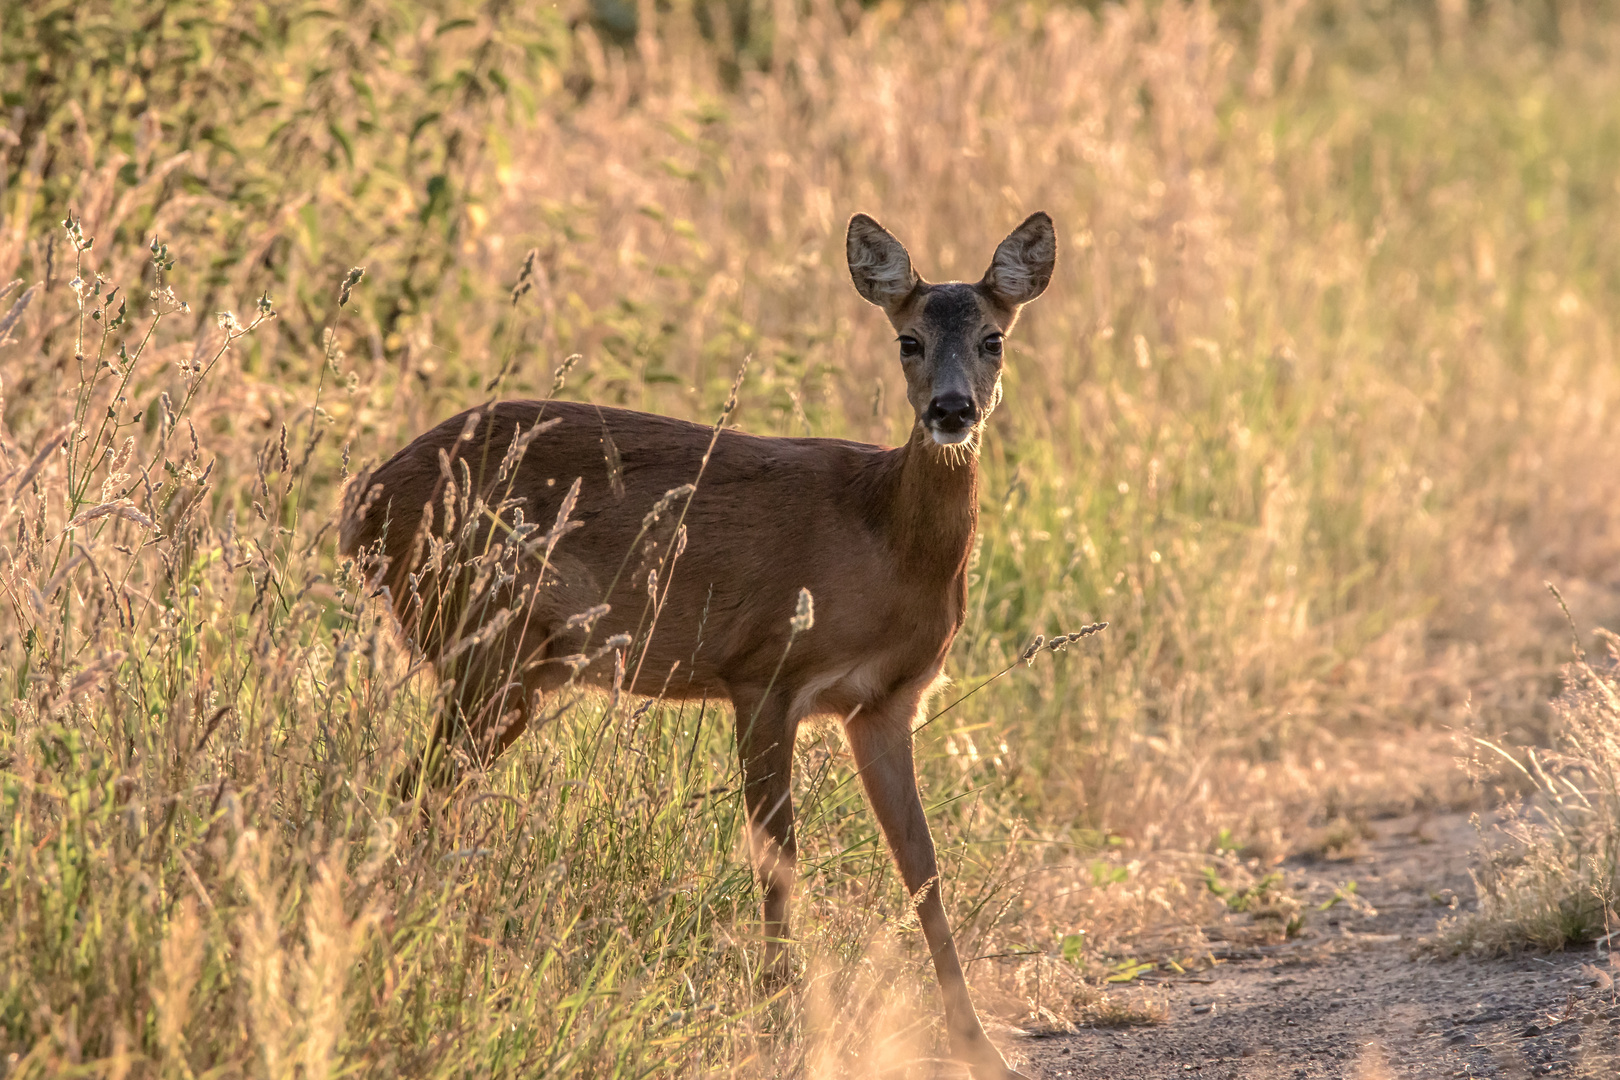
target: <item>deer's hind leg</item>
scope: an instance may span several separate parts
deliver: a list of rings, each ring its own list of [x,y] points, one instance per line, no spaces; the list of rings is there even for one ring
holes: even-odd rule
[[[1002,1080],[1020,1075],[1011,1071],[983,1031],[970,996],[943,904],[937,857],[917,785],[913,759],[912,724],[919,714],[920,693],[903,693],[857,713],[845,725],[846,736],[870,804],[889,845],[907,891],[913,900],[942,992],[946,1024],[953,1052],[981,1080]]]
[[[527,663],[521,641],[501,633],[492,640],[469,648],[464,652],[437,665],[444,696],[423,754],[399,778],[396,794],[403,799],[412,799],[423,785],[436,791],[454,784],[458,752],[477,768],[489,767],[526,728],[533,706],[544,682],[532,663]]]
[[[488,767],[524,732],[541,694],[562,687],[574,674],[573,658],[584,648],[590,630],[575,617],[590,608],[585,595],[590,584],[588,578],[577,587],[566,587],[549,572],[544,587],[534,587],[538,574],[527,575],[480,603],[480,619],[466,618],[458,636],[447,645],[437,667],[446,696],[422,756],[400,779],[397,791],[402,798],[413,797],[424,778],[430,788],[445,788],[454,781],[454,753],[459,750],[478,768]]]

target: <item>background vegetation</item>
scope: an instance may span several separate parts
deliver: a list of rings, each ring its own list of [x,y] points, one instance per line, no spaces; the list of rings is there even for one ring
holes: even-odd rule
[[[1060,272],[1011,342],[1006,402],[991,424],[970,618],[951,660],[964,690],[1005,666],[1031,637],[1107,619],[1106,635],[1002,679],[920,734],[919,760],[972,980],[988,1012],[1021,1024],[1153,1015],[1153,1001],[1096,989],[1151,962],[1199,963],[1216,898],[1201,870],[1261,894],[1269,861],[1300,848],[1349,843],[1366,815],[1475,799],[1449,741],[1461,725],[1505,748],[1556,745],[1572,714],[1567,776],[1613,804],[1612,678],[1598,661],[1576,671],[1580,701],[1551,709],[1568,636],[1541,583],[1554,579],[1582,627],[1620,621],[1620,470],[1614,469],[1620,283],[1620,22],[1605,4],[1577,3],[840,5],[828,0],[554,8],[465,1],[10,4],[0,14],[0,657],[0,1047],[8,1075],[457,1075],[838,1074],[925,1055],[939,1037],[926,961],[834,730],[800,743],[802,983],[775,996],[762,990],[728,719],[719,710],[587,701],[564,711],[422,829],[386,793],[435,716],[435,694],[333,549],[341,483],[430,424],[489,396],[557,393],[713,421],[745,356],[739,426],[896,442],[909,424],[887,324],[849,289],[840,252],[848,213],[871,211],[905,239],[925,276],[975,278],[1007,228],[1038,207],[1060,223]],[[1615,846],[1600,831],[1501,887],[1579,894],[1585,931],[1612,909]],[[1469,936],[1492,949],[1547,935]]]

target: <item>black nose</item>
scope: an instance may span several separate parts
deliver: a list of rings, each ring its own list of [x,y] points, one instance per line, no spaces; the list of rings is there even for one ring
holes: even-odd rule
[[[929,407],[925,419],[930,426],[948,432],[959,431],[976,423],[978,419],[978,412],[972,401],[962,394],[945,394],[934,398]]]

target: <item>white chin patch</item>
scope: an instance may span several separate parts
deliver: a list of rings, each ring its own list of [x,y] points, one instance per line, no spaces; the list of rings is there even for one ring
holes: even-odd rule
[[[938,445],[945,446],[961,444],[970,438],[973,430],[971,426],[965,428],[958,432],[950,433],[943,432],[937,429],[930,428],[929,432],[934,442]]]

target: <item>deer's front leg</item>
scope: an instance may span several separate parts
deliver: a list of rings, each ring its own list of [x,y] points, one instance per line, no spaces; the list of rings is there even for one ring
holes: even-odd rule
[[[925,940],[930,951],[944,1000],[945,1019],[953,1052],[981,1080],[1004,1080],[1021,1075],[1012,1071],[985,1034],[973,1006],[943,905],[936,853],[918,791],[913,761],[911,726],[919,704],[914,696],[858,713],[846,726],[846,734],[871,806],[890,847],[909,895],[913,897]]]
[[[788,696],[780,691],[764,694],[737,690],[732,697],[737,716],[737,736],[753,860],[762,886],[765,945],[764,969],[769,980],[784,981],[790,972],[785,946],[789,932],[789,910],[795,881],[797,849],[794,831],[791,779],[796,723],[788,717]]]

